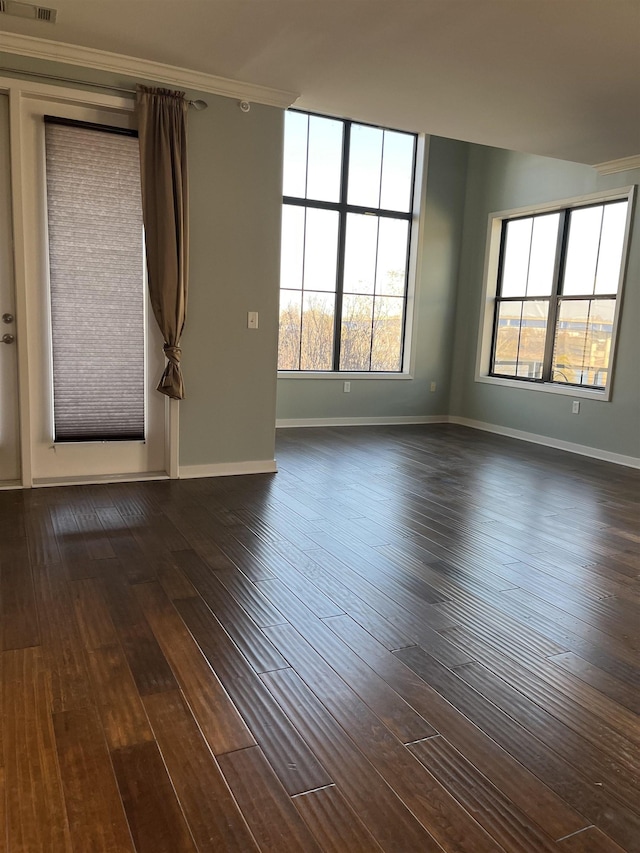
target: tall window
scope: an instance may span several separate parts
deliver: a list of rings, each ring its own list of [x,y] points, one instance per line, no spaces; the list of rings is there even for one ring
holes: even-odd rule
[[[617,310],[624,263],[624,248],[630,202],[628,197],[597,203],[578,205],[539,213],[503,218],[502,226],[489,375],[532,382],[604,390],[609,381]]]
[[[285,125],[279,357],[278,370],[313,371],[399,372],[402,368],[407,296],[408,265],[415,173],[416,135],[293,111],[286,112]]]
[[[145,437],[144,368],[144,267],[138,143],[133,132],[46,118],[45,130],[55,441],[139,440]]]

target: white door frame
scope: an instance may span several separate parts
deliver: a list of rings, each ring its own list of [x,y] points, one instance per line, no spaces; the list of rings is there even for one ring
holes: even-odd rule
[[[129,466],[118,472],[108,462],[109,451],[97,454],[107,465],[106,473],[74,473],[66,477],[54,463],[49,476],[42,476],[42,457],[35,450],[49,439],[43,435],[43,414],[42,342],[38,340],[38,332],[42,327],[42,307],[36,304],[34,281],[40,275],[34,255],[41,254],[41,246],[36,253],[33,246],[34,225],[32,163],[32,115],[34,101],[46,102],[49,113],[63,112],[76,108],[89,108],[109,112],[115,117],[134,113],[134,104],[132,99],[0,77],[0,91],[9,94],[12,197],[12,215],[14,235],[14,272],[16,307],[16,323],[22,483],[23,487],[53,484],[57,482],[101,482],[110,480],[178,477],[179,402],[164,398],[164,437],[161,469],[151,473]]]

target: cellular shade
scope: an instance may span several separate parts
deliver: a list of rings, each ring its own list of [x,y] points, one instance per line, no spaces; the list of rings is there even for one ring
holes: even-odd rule
[[[137,440],[144,439],[144,287],[143,242],[138,143],[134,136],[78,124],[61,124],[47,118],[45,128],[53,367],[54,436],[56,441]]]

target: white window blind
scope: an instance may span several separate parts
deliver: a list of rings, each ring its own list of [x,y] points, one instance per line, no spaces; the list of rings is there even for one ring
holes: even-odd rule
[[[134,135],[118,130],[45,118],[45,128],[53,370],[54,429],[56,441],[143,440],[144,436],[144,267],[138,143]]]

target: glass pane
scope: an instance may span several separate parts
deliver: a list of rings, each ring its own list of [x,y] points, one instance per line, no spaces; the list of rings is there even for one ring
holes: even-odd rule
[[[370,358],[373,312],[373,297],[361,295],[344,296],[343,301],[340,366],[340,370],[366,371],[370,370]]]
[[[305,208],[289,205],[283,205],[282,215],[281,262],[280,284],[281,288],[302,288],[302,282],[304,246]]]
[[[408,134],[390,131],[384,131],[381,195],[380,206],[385,209],[406,212],[410,211],[413,172],[414,137]]]
[[[376,279],[376,294],[395,296],[405,296],[405,287],[409,226],[408,221],[382,218],[379,221],[378,249]]]
[[[308,208],[306,212],[305,247],[304,262],[304,290],[334,291],[336,286],[336,270],[338,235],[338,213],[334,211]]]
[[[371,207],[379,207],[380,191],[383,131],[376,128],[353,124],[351,131],[349,164],[348,203],[356,205]]]
[[[559,308],[552,369],[552,381],[562,383],[567,383],[597,387],[604,387],[607,383],[615,305],[615,300],[594,299],[586,300],[561,300]]]
[[[302,293],[299,291],[281,290],[280,297],[279,337],[278,350],[278,370],[299,370],[300,360],[301,320]]]
[[[506,297],[526,296],[527,281],[533,219],[531,218],[509,221],[506,226],[506,240],[501,287],[501,296]]]
[[[628,202],[624,201],[604,206],[604,212],[597,268],[595,290],[595,294],[617,294],[618,288],[623,246],[626,223]]]
[[[335,295],[324,293],[305,292],[303,298],[301,349],[300,370],[331,370],[333,362],[333,347]]]
[[[527,287],[527,296],[549,296],[552,291],[556,251],[558,239],[558,231],[560,215],[557,213],[535,217],[533,221],[533,229]]]
[[[542,379],[547,324],[549,302],[545,301],[528,301],[523,304],[518,356],[517,375],[533,379]]]
[[[563,295],[588,295],[593,293],[596,273],[596,268],[603,213],[603,205],[599,206],[574,210],[570,212],[570,221],[566,263],[562,291]]]
[[[333,202],[339,201],[340,193],[343,129],[343,125],[341,121],[315,117],[310,117],[309,128],[309,141],[307,183],[307,198],[317,200]]]
[[[371,371],[399,371],[401,367],[402,333],[404,306],[404,298],[376,297],[374,307],[374,316],[371,361]]]
[[[297,197],[304,198],[306,189],[307,149],[308,115],[294,112],[285,112],[284,150],[283,165],[283,194]]]
[[[522,309],[523,302],[512,302],[500,303],[498,307],[498,320],[496,334],[493,367],[493,372],[502,375],[515,376],[517,368]]]
[[[377,235],[378,218],[374,216],[355,214],[348,214],[347,219],[344,277],[344,293],[364,293],[373,294],[374,288],[376,267]]]

